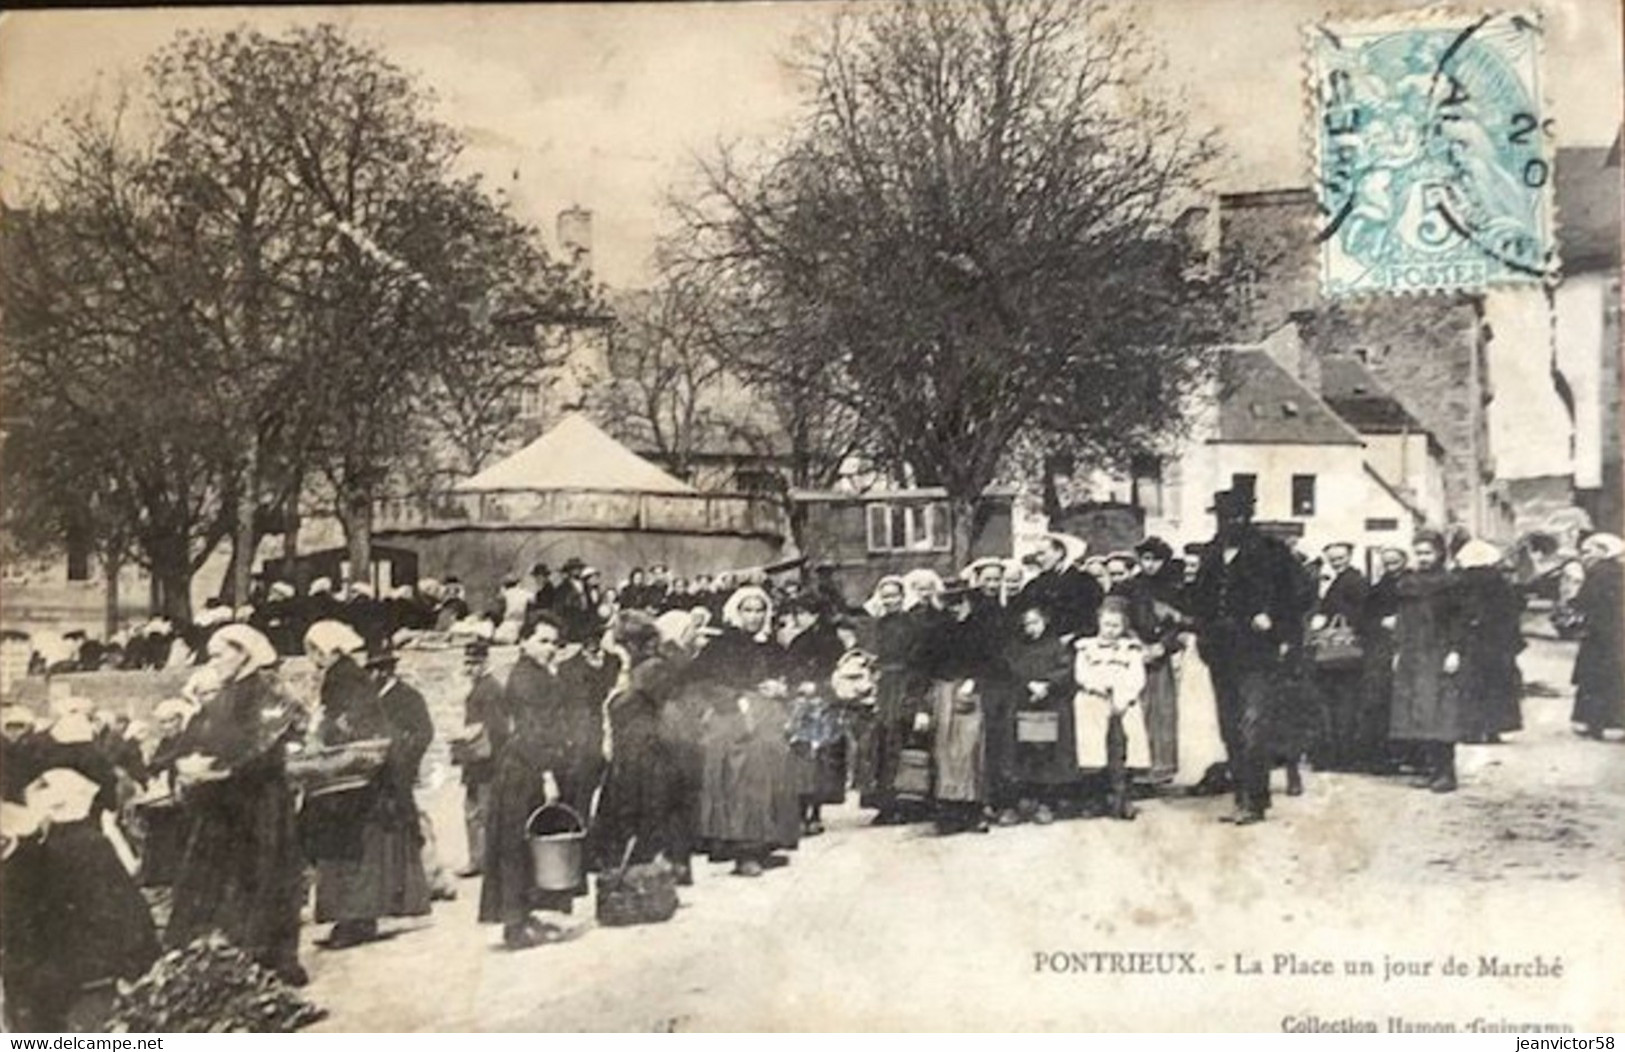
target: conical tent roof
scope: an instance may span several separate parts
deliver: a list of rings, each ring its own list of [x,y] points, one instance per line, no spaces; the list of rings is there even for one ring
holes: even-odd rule
[[[626,448],[583,416],[572,414],[524,448],[457,485],[459,491],[542,491],[565,490],[608,492],[688,494],[695,492],[693,488]]]

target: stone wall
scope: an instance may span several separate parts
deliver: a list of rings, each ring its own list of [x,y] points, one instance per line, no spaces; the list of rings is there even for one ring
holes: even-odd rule
[[[1359,355],[1399,402],[1436,437],[1445,451],[1445,501],[1448,518],[1493,536],[1499,532],[1500,516],[1490,508],[1487,482],[1494,474],[1487,429],[1487,409],[1493,389],[1488,374],[1482,296],[1470,295],[1392,296],[1333,302],[1319,295],[1318,207],[1307,189],[1223,195],[1219,222],[1221,266],[1234,287],[1234,343],[1258,343],[1285,325],[1296,324],[1306,347],[1318,353],[1339,352]]]
[[[153,708],[164,699],[177,696],[192,668],[178,670],[81,672],[50,677],[30,676],[15,681],[5,701],[22,703],[44,714],[49,695],[61,691],[92,701],[98,709],[126,713],[136,720],[149,721]],[[449,772],[447,739],[461,727],[468,682],[462,670],[462,649],[455,648],[400,651],[399,677],[425,695],[437,735],[423,766],[426,779]],[[276,672],[285,689],[300,702],[314,709],[319,688],[315,668],[307,658],[285,658]],[[505,676],[517,654],[516,647],[498,647],[492,649],[492,667]]]
[[[1451,521],[1473,524],[1475,503],[1480,500],[1485,471],[1492,466],[1484,455],[1488,443],[1485,406],[1473,397],[1475,387],[1488,394],[1478,381],[1483,364],[1478,357],[1480,321],[1477,302],[1473,297],[1405,296],[1348,306],[1328,305],[1304,318],[1299,328],[1307,346],[1316,353],[1351,353],[1361,358],[1372,373],[1439,442],[1445,452],[1444,474],[1445,506]]]

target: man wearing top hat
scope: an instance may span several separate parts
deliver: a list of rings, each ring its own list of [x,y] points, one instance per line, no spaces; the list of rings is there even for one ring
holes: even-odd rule
[[[1212,508],[1219,525],[1192,587],[1191,612],[1197,624],[1199,652],[1209,667],[1236,800],[1236,811],[1223,820],[1242,825],[1263,821],[1270,802],[1271,739],[1272,711],[1285,674],[1285,661],[1302,642],[1303,619],[1307,613],[1293,555],[1285,545],[1257,529],[1252,522],[1254,499],[1248,491],[1229,490],[1216,493]]]

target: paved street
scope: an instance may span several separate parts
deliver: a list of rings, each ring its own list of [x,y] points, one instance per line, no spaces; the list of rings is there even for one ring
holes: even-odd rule
[[[750,882],[705,865],[672,923],[648,928],[590,931],[575,942],[517,953],[501,950],[496,929],[475,924],[478,882],[464,881],[460,898],[391,940],[336,955],[309,949],[313,997],[332,1011],[323,1030],[998,1028],[1279,1029],[1288,1015],[1556,1021],[1584,1030],[1623,1025],[1621,986],[1617,947],[1603,942],[1625,922],[1625,744],[1582,741],[1567,728],[1570,645],[1537,640],[1524,655],[1526,730],[1504,745],[1463,749],[1461,791],[1444,799],[1389,779],[1314,774],[1303,799],[1281,798],[1267,825],[1239,830],[1216,823],[1223,799],[1147,801],[1136,823],[1084,820],[942,839],[921,828],[873,828],[855,807],[835,811],[828,834],[804,843],[790,866]],[[1197,975],[1056,974],[1035,968],[1035,953],[1091,951],[1194,951]],[[1564,960],[1563,979],[1479,977],[1479,956],[1504,955],[1513,944]],[[1437,963],[1451,952],[1470,962],[1473,974],[1452,986],[1408,976],[1384,980],[1384,956]],[[457,788],[438,792],[436,812],[448,859],[462,855]],[[1370,978],[1314,977],[1313,962],[1363,956],[1374,963]],[[1262,959],[1263,977],[1239,976],[1237,956]]]

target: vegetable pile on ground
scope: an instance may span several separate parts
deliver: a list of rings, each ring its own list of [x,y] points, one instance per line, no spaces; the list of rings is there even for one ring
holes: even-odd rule
[[[122,987],[106,1026],[113,1032],[271,1033],[296,1031],[325,1017],[326,1011],[303,999],[289,986],[216,933],[199,938],[183,948],[164,954],[138,981]]]

